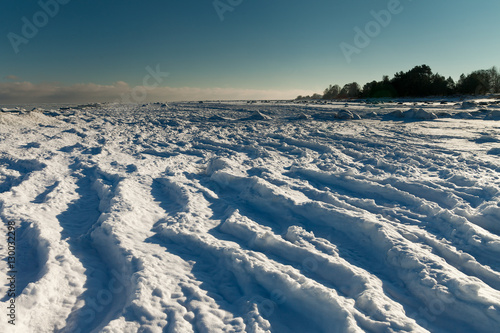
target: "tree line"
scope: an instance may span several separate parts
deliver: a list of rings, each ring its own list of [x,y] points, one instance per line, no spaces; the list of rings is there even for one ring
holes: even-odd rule
[[[485,70],[477,70],[467,75],[462,74],[457,83],[450,77],[446,78],[438,73],[433,73],[430,67],[424,64],[416,67],[406,72],[401,71],[395,74],[392,79],[385,75],[381,81],[374,81],[366,83],[362,88],[358,83],[354,82],[345,85],[341,89],[339,85],[331,85],[323,91],[323,95],[317,94],[310,96],[298,96],[296,100],[311,99],[323,99],[328,100],[354,98],[375,98],[418,97],[440,96],[463,95],[483,95],[491,93],[500,93],[500,71],[495,67]]]

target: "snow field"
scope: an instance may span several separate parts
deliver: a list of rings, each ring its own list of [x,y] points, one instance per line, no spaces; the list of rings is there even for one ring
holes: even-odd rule
[[[394,104],[371,106],[351,103],[345,113],[339,105],[252,104],[240,103],[179,103],[158,111],[154,106],[109,106],[74,109],[0,113],[0,215],[3,221],[17,222],[17,324],[15,328],[0,320],[2,332],[480,332],[491,332],[500,326],[500,164],[493,153],[498,147],[500,126],[495,119],[495,105],[486,106],[486,111],[475,111],[477,104],[424,104],[410,107]],[[0,279],[6,280],[6,261],[0,261]],[[9,301],[3,284],[0,289],[2,307]],[[463,110],[470,111],[472,119],[455,118]],[[0,243],[0,253],[6,253],[5,243]]]

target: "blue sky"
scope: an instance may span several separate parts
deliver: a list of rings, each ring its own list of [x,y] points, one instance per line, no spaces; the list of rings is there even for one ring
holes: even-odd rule
[[[187,0],[181,1],[139,0],[42,0],[38,1],[1,1],[0,9],[0,102],[18,100],[27,94],[42,101],[103,100],[116,99],[116,95],[143,85],[147,67],[169,73],[149,93],[148,99],[174,100],[185,99],[253,98],[293,98],[299,93],[321,92],[330,84],[343,84],[355,81],[361,84],[426,63],[436,72],[457,79],[461,73],[500,65],[500,2],[496,0],[481,1],[449,0],[357,0],[332,1],[262,0],[219,0],[218,4],[231,9],[219,15],[212,0]],[[343,42],[355,47],[356,27],[365,32],[366,25],[376,21],[371,11],[379,12],[397,6],[398,11],[391,15],[389,23],[372,31],[369,45],[351,54],[349,63],[340,46]],[[25,36],[22,31],[26,21],[39,24],[38,33]],[[40,3],[57,4],[59,8],[53,17],[45,13]],[[25,40],[13,47],[13,34]]]

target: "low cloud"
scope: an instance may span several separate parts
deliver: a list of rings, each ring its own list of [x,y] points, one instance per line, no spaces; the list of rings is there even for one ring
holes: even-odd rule
[[[5,79],[15,81],[20,81],[20,78],[18,76],[14,75],[7,75],[5,78]]]
[[[164,87],[151,87],[139,86],[131,87],[127,83],[119,81],[111,85],[100,85],[91,83],[66,86],[55,83],[44,83],[34,84],[30,82],[8,82],[0,83],[0,104],[52,103],[77,103],[102,102],[139,103],[157,101],[169,101],[218,100],[276,99],[292,99],[299,95],[309,95],[315,92],[304,90],[269,90],[222,88],[198,88],[186,87],[182,88]]]

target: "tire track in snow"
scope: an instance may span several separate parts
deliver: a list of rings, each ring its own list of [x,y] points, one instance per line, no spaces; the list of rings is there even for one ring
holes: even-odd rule
[[[8,219],[8,221],[14,221],[18,227],[16,230],[16,271],[20,273],[16,276],[16,294],[21,295],[28,284],[37,282],[41,277],[45,269],[45,266],[48,258],[47,253],[47,247],[46,240],[41,239],[40,235],[40,231],[37,226],[30,222],[24,221],[15,221],[18,219]],[[8,301],[10,297],[7,294],[0,299],[0,302],[4,302]]]
[[[20,296],[28,284],[36,282],[40,278],[47,259],[47,252],[44,244],[46,241],[40,238],[40,231],[37,225],[33,223],[25,216],[19,216],[16,212],[16,207],[13,207],[10,197],[0,198],[0,215],[3,221],[15,222],[16,228],[16,247],[17,257],[16,268],[20,273],[17,279],[16,286],[16,294]],[[29,160],[17,159],[10,157],[2,157],[0,160],[0,194],[12,194],[12,190],[27,181],[33,173],[44,169],[46,165],[36,160]],[[0,302],[8,301],[8,296],[4,295]]]
[[[361,214],[352,214],[345,210],[321,205],[314,202],[305,202],[297,201],[291,194],[269,187],[263,182],[232,175],[220,170],[212,174],[212,179],[220,185],[238,191],[243,191],[243,197],[250,205],[258,206],[277,218],[287,211],[293,214],[307,218],[314,225],[331,226],[346,233],[346,235],[365,249],[367,255],[372,252],[377,254],[376,260],[384,263],[389,271],[396,271],[398,276],[407,286],[415,298],[420,300],[425,308],[436,298],[435,292],[431,286],[438,282],[448,286],[453,292],[446,294],[453,298],[453,310],[446,308],[440,321],[446,321],[450,324],[462,319],[465,314],[473,315],[468,311],[474,311],[474,316],[482,317],[481,321],[477,323],[477,327],[487,327],[496,321],[500,322],[500,314],[493,313],[491,318],[476,311],[465,302],[461,301],[463,289],[467,282],[463,282],[456,285],[456,276],[460,274],[462,279],[469,280],[465,274],[448,265],[443,265],[441,259],[423,247],[406,239],[400,235],[396,235],[389,225],[385,226],[372,217]],[[489,286],[483,284],[481,288],[496,295],[485,304],[497,304],[498,292],[494,292]],[[471,299],[478,297],[475,293],[466,292]],[[420,271],[425,267],[436,267],[426,272]],[[351,224],[359,225],[355,234]],[[426,276],[422,283],[417,282]],[[363,241],[369,246],[363,245]]]
[[[498,253],[500,249],[495,244],[500,240],[496,235],[492,235],[488,231],[478,228],[464,217],[457,215],[452,211],[436,206],[424,199],[407,192],[396,189],[391,186],[388,187],[378,183],[359,180],[348,175],[341,176],[315,170],[296,168],[285,175],[308,181],[317,188],[326,187],[335,194],[347,197],[348,202],[354,206],[374,213],[392,217],[403,222],[416,225],[435,235],[446,235],[448,239],[461,249],[471,254],[484,264],[491,265],[498,267]],[[485,242],[489,242],[491,246],[484,246],[483,242],[478,242],[476,237],[480,237]],[[372,199],[374,202],[360,201],[352,198]],[[468,242],[464,244],[464,237]],[[437,219],[441,223],[436,223]]]
[[[377,309],[377,305],[394,311],[399,305],[385,296],[387,300],[386,305],[378,304],[373,304],[372,294],[376,294],[376,289],[374,286],[379,282],[361,282],[365,277],[358,272],[354,279],[361,279],[354,291],[349,292],[345,284],[348,281],[353,282],[353,276],[342,281],[346,274],[356,275],[352,270],[349,274],[349,269],[341,264],[337,266],[338,271],[333,270],[325,271],[320,269],[319,273],[304,268],[300,269],[300,273],[307,279],[314,282],[318,287],[325,288],[331,292],[336,292],[341,298],[347,292],[348,295],[353,296],[352,292],[358,296],[359,305],[364,311],[358,313],[356,310],[352,310],[355,314],[356,320],[361,327],[366,327],[366,320],[361,313],[365,312],[368,317],[375,314],[379,321],[372,321],[369,325],[379,327],[380,330],[388,329],[392,326],[393,329],[404,330],[415,327],[411,320],[402,314],[398,317],[394,314],[382,314],[382,310]],[[260,241],[253,236],[248,234],[250,231],[245,229],[251,222],[246,223],[243,216],[233,214],[229,219],[224,219],[222,226],[210,232],[211,235],[220,241],[227,239],[227,237],[221,237],[220,232],[233,237],[229,239],[233,243],[236,239],[239,248],[250,253],[258,253],[268,261],[272,262],[279,267],[292,267],[304,265],[304,262],[297,262],[295,256],[305,259],[304,254],[309,259],[314,261],[316,259],[323,263],[328,261],[327,259],[318,257],[306,250],[299,254],[300,250],[291,244],[286,247],[287,241],[279,245],[278,241],[274,241],[277,247],[273,247],[271,239],[277,239],[282,237],[267,235]],[[172,232],[176,235],[175,239],[169,238],[170,241],[178,244],[178,250],[185,255],[189,255],[189,259],[199,262],[208,263],[207,266],[215,266],[219,270],[227,270],[230,263],[226,263],[226,268],[220,266],[220,259],[214,259],[213,256],[220,257],[220,254],[210,256],[197,249],[200,245],[194,245],[189,243],[185,243],[186,239],[192,240],[188,231],[182,231],[182,227],[171,227],[176,231],[169,231],[169,236]],[[220,205],[223,200],[222,206],[231,206],[231,203],[222,198],[218,199],[212,197],[207,199],[211,204],[211,206]],[[187,207],[186,201],[185,190],[182,194],[171,195],[182,200]],[[267,299],[272,298],[268,292],[260,292],[260,297]],[[272,318],[268,318],[272,325],[279,325],[279,320]],[[337,288],[332,286],[333,280],[337,286],[341,286],[342,292],[339,292]],[[174,189],[173,193],[179,192],[179,185],[175,185]],[[364,289],[363,284],[372,285],[373,288],[368,288]],[[211,245],[207,243],[204,248],[210,249]],[[207,281],[207,276],[203,274],[203,281]],[[169,243],[168,247],[171,251],[173,245]],[[196,257],[201,255],[204,259],[200,260]],[[248,227],[254,229],[259,225],[255,222],[255,227]],[[184,208],[184,212],[189,211],[189,208]],[[233,229],[232,225],[240,226]],[[211,283],[207,282],[203,284],[211,285]],[[199,204],[201,200],[195,200]],[[332,277],[335,273],[338,277]],[[391,318],[396,316],[393,322]],[[240,225],[238,220],[242,220]],[[317,278],[319,274],[322,278]],[[183,240],[174,240],[178,238]]]
[[[381,330],[416,331],[421,330],[412,319],[407,318],[401,306],[385,294],[381,281],[376,277],[340,258],[336,248],[323,239],[315,237],[313,233],[309,233],[300,227],[294,226],[290,227],[284,236],[279,236],[270,232],[268,228],[263,228],[258,224],[236,213],[224,222],[220,230],[246,242],[252,250],[260,251],[268,255],[278,256],[283,261],[288,261],[288,265],[299,268],[302,275],[308,277],[330,289],[334,289],[341,295],[355,300],[355,308],[372,320],[370,331],[374,326]],[[363,317],[356,313],[358,325],[364,326]]]
[[[163,190],[166,194],[156,193],[157,200],[166,200],[164,206],[172,216],[166,221],[160,221],[154,229],[157,233],[153,241],[166,247],[167,251],[177,254],[186,260],[192,260],[196,262],[193,271],[196,278],[203,282],[200,286],[208,292],[208,296],[213,296],[221,309],[230,310],[244,318],[246,323],[251,326],[255,324],[255,305],[259,311],[264,311],[265,318],[258,316],[258,322],[270,321],[272,327],[284,332],[296,330],[320,330],[303,312],[311,312],[300,306],[301,310],[290,308],[286,305],[275,306],[272,294],[278,290],[277,286],[271,289],[264,283],[265,278],[261,276],[251,283],[252,287],[245,283],[241,284],[242,274],[247,274],[251,280],[254,274],[253,269],[245,269],[246,273],[239,271],[235,254],[231,255],[227,252],[235,251],[242,254],[244,258],[255,256],[264,270],[259,274],[274,275],[279,273],[266,272],[265,261],[275,262],[265,256],[258,256],[254,252],[244,248],[240,248],[234,241],[228,241],[215,229],[198,239],[201,234],[195,231],[206,228],[210,230],[221,222],[218,215],[215,221],[208,221],[214,216],[208,216],[204,218],[200,207],[217,206],[217,202],[210,203],[205,201],[199,190],[189,189],[185,185],[163,180]],[[338,323],[331,328],[334,332],[338,328],[342,327],[342,323]],[[272,268],[280,272],[280,267],[287,267],[276,262],[277,268]],[[172,206],[172,197],[180,198]],[[192,223],[199,226],[193,229]],[[326,307],[335,307],[332,303]],[[282,318],[288,318],[289,324]],[[331,317],[337,312],[331,312]],[[196,322],[203,321],[202,317]],[[222,249],[227,246],[227,250]],[[346,310],[337,310],[341,312]]]
[[[455,239],[455,243],[447,240],[437,239],[443,235],[442,230],[430,228],[431,224],[436,222],[431,217],[419,216],[410,217],[412,213],[404,210],[401,212],[386,208],[382,206],[378,206],[372,202],[343,196],[339,197],[334,197],[330,192],[323,192],[302,187],[292,187],[305,194],[312,200],[319,201],[331,204],[351,210],[367,211],[374,214],[378,214],[384,217],[391,226],[396,230],[404,237],[411,241],[430,246],[433,251],[445,259],[449,264],[471,276],[476,276],[495,289],[500,289],[500,274],[489,266],[496,267],[493,263],[498,257],[493,254],[485,258],[484,255],[479,254],[479,261],[488,260],[489,265],[482,265],[475,259],[478,259],[478,253],[473,248],[471,252],[470,246],[464,246],[462,240]],[[468,252],[472,253],[476,252],[476,257],[471,256]],[[429,224],[423,226],[423,222]]]
[[[462,238],[460,244],[450,244],[436,238],[443,235],[443,230],[436,229],[432,230],[431,225],[435,224],[435,216],[430,217],[414,214],[405,209],[391,209],[375,204],[372,200],[360,199],[348,196],[334,196],[332,192],[318,189],[306,184],[299,184],[292,179],[278,180],[274,178],[267,176],[265,180],[276,186],[288,186],[293,190],[305,194],[310,200],[322,202],[344,209],[361,212],[365,211],[383,216],[389,224],[404,237],[412,241],[430,246],[434,252],[438,254],[446,260],[449,264],[471,276],[476,276],[495,289],[500,289],[500,273],[495,271],[488,266],[480,264],[474,257],[462,251],[466,249],[472,253],[476,252],[477,257],[485,259],[483,254],[479,254],[468,246],[462,245]],[[496,267],[493,263],[498,257],[493,253],[487,259],[490,266]]]
[[[216,258],[199,251],[199,247],[185,242],[180,243],[170,237],[165,238],[157,234],[146,241],[163,246],[167,252],[180,257],[185,261],[194,262],[192,273],[197,281],[203,282],[199,286],[193,282],[186,282],[179,284],[184,298],[178,298],[178,303],[184,307],[188,313],[194,313],[193,318],[188,318],[188,322],[192,325],[193,332],[216,332],[220,331],[229,332],[241,332],[243,328],[243,322],[229,315],[231,309],[229,301],[224,296],[232,299],[240,293],[238,286],[233,283],[234,279],[227,275],[230,271],[222,270]],[[151,194],[160,205],[167,215],[166,219],[158,221],[154,226],[153,231],[160,229],[165,224],[170,225],[181,224],[175,228],[189,228],[188,222],[191,222],[188,213],[193,204],[190,200],[190,191],[184,186],[169,178],[155,178],[152,183]],[[213,281],[225,284],[221,292],[218,284]],[[166,327],[166,331],[170,331],[175,322]],[[199,304],[200,301],[205,302],[205,306]],[[200,224],[197,229],[205,227]],[[230,295],[227,290],[235,294]]]
[[[333,332],[354,331],[360,331],[353,316],[349,313],[350,304],[331,290],[319,285],[313,280],[301,278],[296,284],[311,284],[303,288],[296,286],[294,282],[289,281],[287,276],[299,276],[298,272],[290,267],[275,262],[267,257],[251,251],[230,247],[225,243],[211,237],[199,239],[199,234],[165,228],[158,231],[160,240],[166,243],[168,248],[172,251],[172,243],[177,245],[179,255],[203,264],[198,265],[193,272],[196,278],[204,282],[200,287],[207,290],[221,308],[231,309],[232,313],[242,316],[247,325],[255,319],[255,312],[258,308],[258,322],[270,322],[270,328],[280,332],[307,331],[329,331]],[[282,293],[287,293],[290,303],[276,304],[283,302],[281,298]],[[201,332],[218,332],[219,330],[208,330],[204,328]],[[318,303],[322,305],[322,313],[318,314]],[[223,278],[229,276],[230,283],[225,282]],[[217,295],[229,295],[224,298]],[[235,279],[239,284],[233,283]]]
[[[95,168],[85,168],[77,163],[71,167],[74,171],[73,177],[75,178],[76,192],[79,196],[77,200],[71,203],[66,210],[60,213],[57,217],[62,228],[61,237],[67,241],[74,256],[78,258],[85,269],[86,281],[84,286],[85,291],[80,297],[72,312],[67,319],[66,327],[59,332],[90,332],[105,325],[116,315],[116,311],[123,306],[123,301],[119,294],[111,294],[108,289],[116,280],[112,271],[103,258],[90,234],[100,226],[101,206],[102,202],[98,192],[94,186],[97,179]]]

